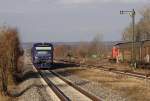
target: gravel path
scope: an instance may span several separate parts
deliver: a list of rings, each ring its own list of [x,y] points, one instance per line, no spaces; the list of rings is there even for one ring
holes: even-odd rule
[[[39,74],[34,71],[30,60],[29,57],[25,56],[24,60],[24,64],[23,71],[24,71],[22,77],[23,77],[23,81],[17,86],[16,90],[13,91],[16,96],[18,96],[17,99],[19,101],[53,101],[51,97],[46,93],[46,85],[43,85],[43,84],[40,79]]]
[[[121,96],[118,92],[112,91],[112,90],[102,86],[101,84],[97,82],[93,82],[82,78],[80,78],[76,75],[75,75],[68,73],[65,71],[67,69],[59,69],[54,71],[58,73],[61,75],[70,80],[77,85],[90,92],[91,92],[97,96],[98,96],[104,100],[105,101],[126,101],[126,99],[122,97]]]
[[[22,94],[18,97],[18,101],[52,101],[48,94],[46,93],[46,89],[44,88],[46,88],[41,82],[39,78],[28,78],[30,79],[26,80],[20,84],[19,85],[19,91],[18,89],[19,94]]]

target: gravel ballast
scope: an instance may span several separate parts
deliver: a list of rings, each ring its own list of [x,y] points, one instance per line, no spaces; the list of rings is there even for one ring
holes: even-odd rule
[[[99,97],[103,99],[101,100],[108,101],[126,101],[126,99],[122,97],[121,96],[118,92],[112,91],[112,90],[102,86],[101,84],[97,82],[93,82],[86,79],[80,78],[79,76],[69,73],[66,71],[68,69],[59,69],[54,71],[56,72],[63,76],[67,79],[74,83],[75,84],[81,87],[87,91],[90,92]],[[78,69],[80,69],[79,67]]]
[[[61,75],[70,80],[74,83],[78,85],[88,91],[91,92],[97,96],[101,97],[104,101],[150,101],[150,97],[149,99],[150,94],[149,92],[150,88],[149,81],[146,81],[142,79],[139,79],[127,76],[114,73],[100,70],[92,68],[80,67],[70,67],[66,68],[58,69],[54,70]]]

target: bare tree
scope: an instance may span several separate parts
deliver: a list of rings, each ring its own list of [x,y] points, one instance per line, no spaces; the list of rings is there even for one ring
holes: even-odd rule
[[[93,39],[88,50],[90,51],[88,52],[90,56],[91,55],[94,54],[101,57],[104,49],[103,39],[103,35],[101,34],[97,34]]]
[[[13,75],[13,73],[18,72],[17,62],[21,52],[20,51],[20,44],[18,36],[18,33],[16,29],[9,28],[3,27],[5,28],[0,28],[1,29],[0,32],[0,36],[1,34],[0,39],[0,65],[1,77],[2,89],[7,95],[7,91],[8,79],[9,73],[12,77]]]
[[[142,17],[139,22],[135,25],[135,37],[136,41],[145,40],[146,40],[150,39],[150,7],[146,7],[148,8],[143,9],[141,12]],[[132,39],[132,27],[130,24],[124,31],[122,37],[123,40],[126,41],[131,41]]]
[[[77,56],[81,58],[86,58],[88,54],[88,43],[80,42],[79,46],[77,47],[76,52]]]

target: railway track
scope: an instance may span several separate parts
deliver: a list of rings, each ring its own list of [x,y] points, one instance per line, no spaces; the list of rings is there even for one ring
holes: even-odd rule
[[[145,75],[140,73],[133,72],[129,72],[121,70],[111,69],[101,66],[93,66],[94,68],[99,69],[105,71],[113,72],[114,73],[121,74],[133,77],[144,79],[150,79],[149,75]]]
[[[140,73],[127,71],[121,70],[117,70],[114,68],[106,68],[105,66],[101,65],[96,65],[82,64],[74,62],[71,62],[81,66],[86,67],[98,69],[100,70],[112,72],[117,74],[121,74],[129,76],[138,78],[143,79],[149,79],[150,81],[150,74],[145,74],[147,75]],[[70,63],[69,61],[65,60],[58,60],[65,63]]]
[[[61,101],[101,101],[101,99],[94,95],[84,90],[78,86],[74,84],[68,80],[61,76],[55,72],[50,70],[49,71],[47,70],[38,70],[38,71],[41,76],[45,81],[48,85],[58,97],[60,100]]]

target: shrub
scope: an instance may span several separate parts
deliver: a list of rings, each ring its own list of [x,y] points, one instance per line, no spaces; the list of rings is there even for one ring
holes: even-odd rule
[[[9,28],[4,27],[0,28],[0,71],[1,71],[0,75],[2,80],[1,81],[2,85],[1,85],[2,90],[6,93],[7,92],[8,80],[8,74],[11,74],[11,77],[14,73],[18,72],[17,63],[18,59],[21,54],[20,47],[20,42],[18,37],[18,33],[17,29],[13,28]]]

